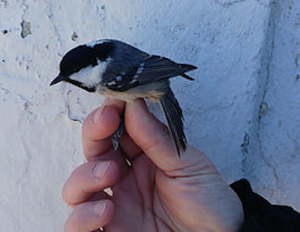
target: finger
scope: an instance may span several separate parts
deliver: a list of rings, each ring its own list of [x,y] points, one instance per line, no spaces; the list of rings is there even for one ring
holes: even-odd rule
[[[155,164],[157,166],[169,177],[188,176],[213,173],[217,172],[215,167],[208,157],[198,150],[188,145],[186,151],[182,152],[181,157],[179,158],[167,127],[157,119],[149,112],[145,103],[143,100],[139,99],[130,104],[127,104],[125,121],[126,119],[127,132],[133,140]]]
[[[124,134],[119,140],[120,146],[122,150],[123,153],[128,160],[131,161],[134,159],[143,152],[141,148],[136,144],[128,134]]]
[[[114,161],[117,165],[119,169],[119,176],[123,176],[128,169],[129,167],[127,162],[126,161],[126,157],[124,157],[123,150],[124,149],[118,149],[116,152],[112,146],[108,151],[102,153],[101,155],[95,156],[92,157],[89,162],[98,161]]]
[[[64,232],[87,232],[97,230],[102,227],[108,224],[111,220],[113,216],[114,208],[113,203],[109,200],[102,200],[95,202],[89,202],[83,203],[77,206],[73,211],[67,220],[65,225]]]
[[[81,203],[91,198],[92,195],[96,192],[101,191],[106,188],[113,186],[118,180],[120,176],[118,165],[113,161],[100,161],[96,162],[91,162],[83,164],[75,169],[65,184],[62,192],[63,198],[66,203],[71,206]]]
[[[104,106],[101,107],[93,111],[86,119],[83,124],[82,131],[83,150],[85,155],[88,160],[92,160],[96,156],[108,150],[112,146],[110,137],[117,129],[119,125],[120,119],[120,113],[124,107],[124,102],[115,100],[108,99],[104,102]]]
[[[165,170],[173,170],[175,166],[177,166],[180,161],[178,157],[167,127],[154,117],[154,115],[149,112],[146,105],[144,101],[139,99],[132,103],[128,103],[126,107],[125,123],[127,128],[127,131],[129,135],[133,140],[150,158],[160,169]]]
[[[92,194],[88,200],[84,201],[85,202],[90,202],[102,200],[108,200],[112,199],[112,195],[111,195],[107,193],[107,189],[105,189],[102,191],[96,192]],[[84,202],[80,202],[79,204],[75,204],[70,206],[71,208],[75,208],[78,205]]]

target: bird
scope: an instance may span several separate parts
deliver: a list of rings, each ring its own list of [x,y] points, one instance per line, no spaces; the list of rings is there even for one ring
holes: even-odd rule
[[[122,41],[113,39],[100,39],[76,47],[67,52],[62,58],[59,65],[59,75],[49,85],[53,85],[63,81],[74,85],[86,91],[122,100],[126,102],[131,102],[138,98],[145,98],[151,101],[159,103],[166,119],[170,133],[178,155],[180,157],[181,151],[185,151],[187,147],[187,140],[184,132],[183,113],[181,108],[171,88],[169,79],[173,77],[180,76],[191,81],[195,80],[185,73],[197,69],[195,65],[178,63],[168,58],[162,56],[150,54]],[[125,128],[124,118],[126,106],[120,116],[120,124],[118,129],[112,136],[112,143],[115,149],[118,150],[118,139],[124,134]]]

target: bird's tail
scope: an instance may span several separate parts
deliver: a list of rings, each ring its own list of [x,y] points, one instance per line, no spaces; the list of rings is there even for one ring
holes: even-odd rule
[[[195,69],[197,69],[197,67],[193,65],[187,64],[179,64],[180,69],[182,73],[180,75],[185,78],[189,80],[193,80],[192,81],[195,79],[191,77],[184,73]]]
[[[178,102],[169,86],[168,86],[163,96],[161,97],[160,102],[161,105],[166,119],[168,123],[168,126],[172,136],[175,145],[179,156],[180,156],[180,150],[186,151],[186,137],[184,132],[183,123],[183,119],[184,121],[182,110],[180,107]]]

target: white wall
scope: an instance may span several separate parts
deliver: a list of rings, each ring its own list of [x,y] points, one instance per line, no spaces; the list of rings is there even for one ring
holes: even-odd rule
[[[172,87],[184,111],[187,135],[190,143],[211,157],[228,183],[243,177],[250,180],[255,190],[274,203],[287,204],[300,210],[300,80],[300,2],[292,0],[285,1],[257,0],[165,0],[142,1],[136,0],[107,0],[99,1],[67,0],[63,1],[1,0],[0,5],[0,226],[2,231],[61,231],[69,210],[61,200],[61,187],[72,170],[84,161],[81,152],[81,122],[88,113],[102,102],[103,98],[91,95],[69,85],[63,84],[50,88],[49,84],[58,72],[58,64],[63,54],[74,46],[101,38],[114,38],[123,40],[151,53],[167,56],[177,61],[195,64],[200,68],[192,74],[197,80],[193,83],[180,78],[172,80]]]

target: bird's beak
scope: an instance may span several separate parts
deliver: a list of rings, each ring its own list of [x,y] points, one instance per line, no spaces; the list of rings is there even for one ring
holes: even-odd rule
[[[50,86],[58,83],[62,81],[66,80],[66,77],[62,76],[63,75],[58,75],[50,84]]]

